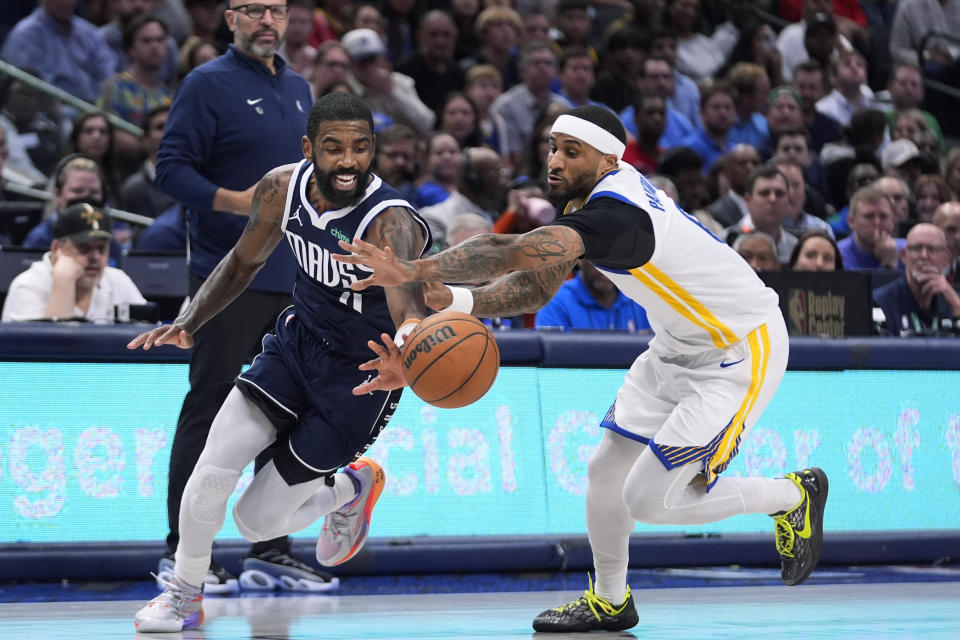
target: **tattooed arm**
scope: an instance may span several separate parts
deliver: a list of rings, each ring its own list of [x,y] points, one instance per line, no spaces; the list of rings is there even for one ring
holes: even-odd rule
[[[474,237],[431,257],[411,261],[398,258],[390,247],[378,248],[358,240],[353,244],[340,241],[341,247],[352,252],[348,255],[334,255],[338,261],[365,264],[374,269],[374,275],[367,279],[354,283],[353,288],[360,290],[372,285],[391,286],[412,281],[464,282],[489,280],[514,271],[528,271],[565,263],[580,257],[584,251],[584,244],[578,232],[566,226],[551,225],[541,227],[522,235],[508,235],[486,234]]]
[[[283,219],[287,186],[295,165],[286,165],[273,170],[261,179],[254,192],[249,219],[243,233],[234,247],[230,250],[204,282],[186,310],[170,325],[165,325],[140,335],[128,344],[128,348],[149,348],[153,345],[174,344],[184,349],[193,345],[192,334],[236,298],[250,283],[282,238],[281,224]]]
[[[502,317],[536,312],[550,301],[573,268],[577,261],[573,260],[567,262],[531,271],[516,271],[506,275],[489,284],[472,290],[473,300],[472,314],[478,317]]]
[[[374,219],[364,235],[367,242],[379,248],[391,247],[397,256],[406,260],[416,260],[425,242],[425,232],[405,208],[392,207],[385,210]],[[397,328],[406,320],[423,318],[429,312],[424,302],[423,287],[420,283],[409,282],[399,286],[385,288],[385,295],[391,315]]]

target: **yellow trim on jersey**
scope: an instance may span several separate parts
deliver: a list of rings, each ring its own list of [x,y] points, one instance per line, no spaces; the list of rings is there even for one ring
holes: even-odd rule
[[[746,395],[732,421],[731,426],[720,443],[716,451],[707,462],[706,469],[708,483],[712,482],[714,473],[726,467],[735,450],[742,434],[746,418],[754,406],[765,381],[766,374],[770,351],[770,345],[768,329],[766,323],[749,334],[748,338],[751,360],[751,381]]]
[[[726,348],[739,340],[731,330],[720,322],[706,307],[661,271],[652,265],[648,264],[642,267],[631,269],[630,273],[661,298],[679,314],[708,333],[716,348]],[[664,281],[659,283],[654,278]]]

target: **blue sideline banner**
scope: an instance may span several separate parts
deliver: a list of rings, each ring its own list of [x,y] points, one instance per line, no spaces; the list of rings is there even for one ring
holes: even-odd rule
[[[598,426],[623,378],[624,370],[503,368],[492,391],[472,406],[456,410],[435,409],[406,391],[391,423],[369,453],[384,465],[388,481],[373,522],[373,536],[583,534],[587,462],[602,433]],[[0,371],[0,542],[79,542],[113,540],[162,540],[166,534],[165,501],[169,452],[182,397],[188,388],[186,364],[1,362]],[[948,530],[960,528],[960,372],[956,371],[789,371],[771,405],[743,442],[739,455],[725,474],[774,476],[812,464],[825,468],[830,476],[832,492],[825,527],[834,531]],[[752,533],[773,531],[766,516],[742,516],[711,525],[677,528],[638,525],[637,532]],[[240,538],[230,516],[220,538]],[[252,478],[248,468],[230,505]],[[301,535],[316,534],[319,522]]]

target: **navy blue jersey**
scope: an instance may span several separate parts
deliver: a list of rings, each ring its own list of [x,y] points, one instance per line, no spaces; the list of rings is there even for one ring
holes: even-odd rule
[[[313,163],[303,159],[296,167],[289,181],[282,229],[299,266],[293,295],[296,316],[315,334],[326,340],[335,351],[369,357],[368,339],[378,340],[382,332],[393,334],[395,329],[382,287],[374,287],[361,291],[352,291],[350,283],[370,277],[368,267],[337,262],[330,255],[346,253],[337,244],[338,240],[351,241],[355,238],[362,238],[375,217],[390,207],[406,208],[423,229],[426,240],[419,255],[429,249],[431,242],[429,228],[410,203],[374,174],[362,200],[357,205],[337,210],[316,212],[308,197],[310,182],[313,175]]]

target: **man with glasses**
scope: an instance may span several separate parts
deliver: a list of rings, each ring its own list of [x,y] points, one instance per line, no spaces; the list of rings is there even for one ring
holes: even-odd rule
[[[189,288],[192,297],[242,234],[249,212],[255,183],[272,168],[302,159],[301,139],[312,102],[309,86],[304,79],[287,68],[286,62],[277,54],[287,30],[288,7],[285,2],[264,3],[230,0],[224,16],[235,40],[224,55],[192,71],[181,84],[172,105],[157,156],[156,184],[184,207],[188,226]],[[172,446],[167,504],[170,533],[167,538],[168,553],[160,560],[160,578],[172,575],[174,553],[179,542],[178,517],[182,493],[204,445],[213,420],[243,366],[260,350],[261,338],[291,301],[296,266],[290,251],[275,250],[247,290],[194,335],[189,378],[191,386],[182,406]],[[250,589],[282,587],[305,591],[336,589],[337,579],[291,557],[288,539],[256,543],[245,561],[240,583]],[[231,593],[240,588],[236,579],[213,562],[204,586],[206,593]],[[258,468],[266,463],[267,451],[258,460]]]
[[[960,320],[960,296],[944,275],[951,258],[945,234],[939,227],[928,223],[919,223],[907,233],[906,244],[900,253],[906,270],[903,276],[875,290],[873,294],[874,304],[883,311],[885,332],[897,336],[919,336],[956,335],[954,328]]]

